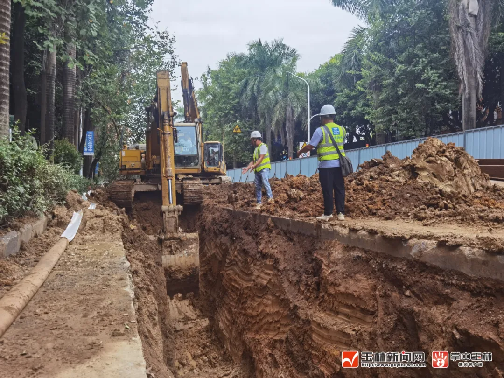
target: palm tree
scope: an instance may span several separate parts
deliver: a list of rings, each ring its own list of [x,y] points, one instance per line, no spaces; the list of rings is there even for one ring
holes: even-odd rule
[[[10,52],[10,43],[9,38],[10,34],[11,14],[11,0],[0,0],[0,138],[9,135],[9,74]]]
[[[285,70],[280,79],[275,82],[275,87],[269,88],[268,97],[269,106],[272,110],[271,117],[272,130],[277,137],[279,136],[283,145],[287,145],[288,153],[289,158],[293,158],[294,152],[294,137],[296,121],[300,119],[306,112],[306,100],[305,87],[301,85],[299,81],[293,81]]]
[[[293,69],[299,56],[296,50],[284,44],[282,40],[276,40],[271,43],[264,43],[259,40],[249,45],[248,54],[243,60],[242,67],[251,74],[242,82],[242,93],[241,97],[242,105],[245,117],[251,118],[257,125],[259,129],[264,131],[266,142],[270,147],[271,143],[273,120],[272,114],[276,103],[273,101],[279,97],[273,94],[283,84],[283,72],[286,67]]]

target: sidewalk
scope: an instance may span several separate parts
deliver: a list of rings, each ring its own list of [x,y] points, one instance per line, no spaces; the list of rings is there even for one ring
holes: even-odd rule
[[[129,274],[129,268],[121,238],[122,225],[119,217],[106,210],[87,210],[87,221],[75,239],[70,245],[45,283],[0,341],[0,376],[8,378],[14,377],[75,378],[99,377],[116,378],[124,377],[135,378],[146,378],[146,371],[141,342],[138,334],[133,301],[132,283]]]

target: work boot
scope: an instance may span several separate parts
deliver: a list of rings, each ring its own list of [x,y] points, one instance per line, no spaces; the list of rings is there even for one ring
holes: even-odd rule
[[[338,213],[337,215],[337,219],[340,221],[344,221],[345,219],[345,217],[343,213]]]
[[[259,203],[254,207],[254,209],[259,210],[261,209],[262,205],[263,204]]]
[[[268,203],[272,204],[276,202],[274,200],[273,198],[269,198],[268,201]]]
[[[330,215],[323,215],[319,217],[315,218],[318,220],[325,221],[329,221],[332,217],[333,219],[333,215],[332,214]]]

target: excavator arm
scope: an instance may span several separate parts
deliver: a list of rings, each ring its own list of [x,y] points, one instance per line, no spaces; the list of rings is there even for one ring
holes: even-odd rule
[[[192,77],[191,79],[188,72],[188,65],[185,61],[181,66],[182,76],[182,87],[184,110],[185,122],[190,123],[197,123],[201,122],[199,111],[195,94]]]
[[[202,125],[195,92],[192,79],[190,78],[188,70],[188,64],[184,62],[181,67],[182,75],[182,87],[184,110],[185,122],[190,123],[196,123],[198,128],[199,135],[203,136]],[[201,155],[203,158],[203,172],[210,174],[216,174],[224,176],[226,172],[226,169],[224,161],[224,149],[222,144],[217,141],[213,141],[205,142],[201,141]]]
[[[175,161],[175,151],[174,147],[176,140],[176,133],[174,125],[174,119],[175,115],[171,98],[170,83],[169,75],[168,71],[159,71],[157,74],[157,108],[159,123],[159,129],[161,145],[161,177],[162,199],[162,208],[165,236],[176,235],[178,231],[178,218],[183,208],[176,203]]]

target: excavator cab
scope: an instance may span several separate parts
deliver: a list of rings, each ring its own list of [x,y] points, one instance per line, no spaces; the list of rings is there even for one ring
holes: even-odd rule
[[[176,123],[175,125],[177,137],[176,136],[175,151],[175,164],[176,168],[191,168],[200,167],[201,161],[199,154],[200,147],[198,141],[198,128],[196,123]]]
[[[213,172],[215,173],[223,171],[225,172],[224,160],[223,151],[223,147],[221,143],[217,141],[209,141],[204,143],[204,172]]]

